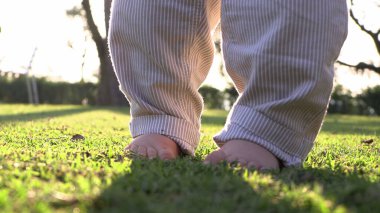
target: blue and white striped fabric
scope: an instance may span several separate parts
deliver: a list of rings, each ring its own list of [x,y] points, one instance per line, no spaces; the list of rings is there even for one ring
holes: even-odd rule
[[[199,142],[200,119],[203,106],[203,102],[198,90],[209,70],[213,59],[214,49],[211,37],[213,30],[220,20],[222,28],[223,54],[227,70],[240,94],[239,98],[230,113],[225,128],[213,138],[220,146],[233,139],[243,139],[262,145],[279,158],[287,166],[301,164],[311,150],[324,118],[332,89],[334,73],[333,65],[338,55],[347,33],[347,11],[346,0],[181,0],[113,0],[109,36],[109,41],[112,59],[121,88],[131,105],[132,120],[130,126],[133,137],[151,133],[166,135],[175,141],[185,153],[192,155]]]

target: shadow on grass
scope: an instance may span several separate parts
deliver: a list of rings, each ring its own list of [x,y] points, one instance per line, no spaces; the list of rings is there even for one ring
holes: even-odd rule
[[[89,208],[90,212],[329,212],[339,206],[353,211],[366,212],[379,208],[378,201],[380,185],[368,181],[355,174],[348,175],[341,172],[334,172],[329,170],[315,169],[287,169],[279,173],[275,172],[267,172],[262,175],[251,170],[249,177],[245,170],[231,168],[225,165],[221,165],[213,167],[202,165],[201,161],[184,159],[171,162],[135,160],[130,167],[130,172],[115,179],[109,187],[98,197],[94,200]]]
[[[51,118],[69,115],[75,114],[96,110],[96,108],[92,107],[87,107],[79,106],[81,107],[65,109],[61,109],[46,111],[31,112],[25,113],[16,114],[8,115],[0,115],[0,123],[11,122],[28,121],[45,119],[46,118]]]
[[[180,159],[172,162],[152,161],[136,160],[131,163],[131,172],[115,179],[110,187],[103,191],[103,193],[95,200],[90,208],[90,212],[245,212],[246,210],[265,209],[268,204],[272,205],[270,201],[262,197],[256,192],[237,174],[226,166],[211,167],[203,166],[201,162]]]

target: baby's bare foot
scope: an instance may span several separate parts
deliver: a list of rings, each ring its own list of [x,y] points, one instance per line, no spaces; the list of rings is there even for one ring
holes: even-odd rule
[[[167,137],[162,135],[156,134],[148,134],[146,135],[142,135],[134,139],[131,144],[126,147],[125,150],[146,158],[151,159],[158,158],[164,160],[170,160],[174,159],[179,156],[180,150],[178,146],[174,141]]]
[[[253,168],[260,170],[265,170],[280,169],[279,160],[270,152],[266,149],[261,146],[251,142],[243,140],[231,140],[219,149],[213,152],[206,157],[205,162],[207,164],[216,164],[225,161],[229,163],[235,162],[239,163],[242,167]]]

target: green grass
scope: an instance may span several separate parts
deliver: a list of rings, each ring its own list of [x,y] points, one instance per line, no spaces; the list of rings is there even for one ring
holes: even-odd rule
[[[368,117],[333,115],[328,116],[314,148],[305,162],[303,169],[295,168],[285,169],[281,172],[259,172],[224,164],[213,167],[203,165],[201,160],[216,147],[212,142],[212,137],[222,126],[227,113],[222,111],[206,111],[203,120],[201,144],[197,150],[195,158],[186,157],[170,162],[164,162],[157,160],[149,161],[141,159],[130,160],[125,157],[122,150],[132,139],[128,131],[129,114],[127,108],[102,108],[75,106],[48,106],[0,105],[0,212],[158,212],[376,212],[380,212],[380,135],[380,117]],[[71,141],[71,137],[76,134],[84,135],[85,140]],[[365,145],[360,142],[364,139],[374,139],[373,145]]]

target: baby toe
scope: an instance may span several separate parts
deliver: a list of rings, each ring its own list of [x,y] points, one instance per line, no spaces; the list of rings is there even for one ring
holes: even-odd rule
[[[147,155],[149,159],[152,159],[157,158],[157,152],[154,148],[150,147],[147,147]]]
[[[125,147],[124,151],[132,151],[132,148],[135,146],[134,143],[130,143],[129,145]]]
[[[245,159],[240,159],[242,158],[238,159],[237,158],[237,163],[242,167],[246,167],[248,163]]]
[[[261,163],[260,163],[256,161],[251,161],[247,162],[247,168],[261,170],[262,166]]]
[[[222,151],[224,150],[219,149],[219,150],[213,152],[207,156],[204,162],[206,164],[211,164],[213,165],[225,160],[226,160],[227,155],[226,157],[226,154]]]
[[[226,161],[229,163],[237,163],[238,161],[238,157],[233,155],[229,155],[228,157],[227,155]]]
[[[144,146],[138,146],[137,153],[138,155],[142,157],[146,157],[147,155],[147,148]]]
[[[167,150],[161,150],[159,151],[158,152],[158,157],[163,160],[172,160],[176,158],[178,156],[174,154],[174,153]]]
[[[137,155],[139,146],[133,143],[131,144],[124,149],[124,151],[127,155],[127,157],[132,158],[136,157]]]
[[[139,145],[138,145],[134,143],[130,145],[129,151],[136,153],[138,152]]]

